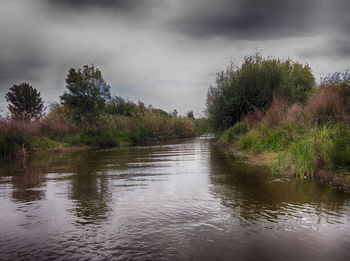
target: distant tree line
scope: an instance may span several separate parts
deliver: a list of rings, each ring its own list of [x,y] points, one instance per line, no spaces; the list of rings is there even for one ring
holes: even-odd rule
[[[177,112],[176,108],[173,112],[168,113],[160,109],[154,109],[151,104],[147,107],[140,101],[136,104],[119,96],[112,97],[109,86],[103,78],[101,71],[93,65],[84,65],[83,68],[72,68],[69,70],[65,80],[67,90],[64,94],[60,96],[60,104],[55,104],[51,106],[51,111],[58,111],[62,114],[65,114],[71,122],[82,127],[92,127],[98,123],[99,118],[102,113],[113,114],[129,117],[135,117],[140,115],[149,111],[153,111],[165,116],[177,117]],[[12,86],[5,96],[7,102],[9,102],[8,108],[13,119],[27,121],[34,119],[38,119],[43,115],[44,109],[44,103],[39,92],[26,82],[21,84]],[[187,118],[194,118],[193,110],[187,112]]]

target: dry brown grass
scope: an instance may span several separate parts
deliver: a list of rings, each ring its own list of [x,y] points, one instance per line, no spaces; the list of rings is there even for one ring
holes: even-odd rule
[[[345,116],[349,114],[345,105],[342,98],[335,88],[331,86],[324,86],[310,98],[303,110],[303,112],[306,118],[311,121],[326,120],[329,118],[336,118],[341,119]]]
[[[261,122],[264,118],[265,117],[265,113],[261,110],[260,109],[256,109],[251,113],[247,114],[242,117],[242,122],[244,122],[254,124]]]
[[[288,103],[280,97],[275,96],[271,106],[265,113],[260,110],[256,110],[252,113],[244,116],[242,121],[250,123],[254,125],[264,124],[271,127],[276,127],[282,124],[288,124],[297,123],[301,125],[307,125],[316,122],[323,122],[331,120],[341,120],[350,114],[350,112],[347,106],[337,90],[331,86],[322,86],[308,101],[304,106],[300,104],[294,104],[288,107]]]
[[[13,135],[16,134],[21,135],[25,137],[31,137],[37,135],[40,131],[40,125],[41,125],[40,121],[36,120],[37,121],[22,121],[7,119],[1,118],[0,121],[0,132],[2,136],[6,136],[4,135],[9,134]]]
[[[267,110],[266,115],[264,120],[267,125],[273,127],[277,127],[280,123],[286,119],[286,117],[288,109],[288,104],[283,98],[276,96],[274,96],[273,101],[269,109]]]

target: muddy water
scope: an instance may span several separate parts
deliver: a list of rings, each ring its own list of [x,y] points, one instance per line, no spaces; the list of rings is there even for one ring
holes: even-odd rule
[[[238,161],[224,150],[211,146],[207,138],[199,138],[182,141],[174,141],[167,144],[59,154],[37,155],[24,159],[0,162],[0,260],[294,260],[350,260],[350,196],[314,182],[291,179],[273,174],[266,168],[247,165]]]

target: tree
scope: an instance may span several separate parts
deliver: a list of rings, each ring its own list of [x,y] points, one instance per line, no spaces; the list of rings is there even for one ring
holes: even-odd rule
[[[189,110],[186,114],[188,118],[194,119],[194,115],[193,110]]]
[[[113,115],[114,114],[122,115],[128,117],[137,116],[140,112],[140,110],[138,105],[121,97],[115,96],[106,104],[106,112]]]
[[[8,106],[9,111],[10,111],[13,118],[27,121],[34,118],[38,118],[42,115],[44,107],[42,99],[39,92],[37,90],[27,83],[22,83],[18,85],[13,85],[5,95],[6,101],[10,103]]]
[[[206,111],[212,127],[215,131],[220,131],[233,125],[241,119],[242,115],[249,113],[257,109],[266,110],[270,107],[274,96],[281,97],[290,104],[297,103],[304,103],[315,86],[315,80],[312,74],[310,67],[290,60],[282,61],[280,59],[272,58],[263,59],[259,52],[247,57],[240,68],[236,67],[231,64],[226,70],[217,74],[216,82],[214,86],[210,86],[207,97]]]
[[[79,68],[78,70],[71,68],[68,73],[66,79],[66,86],[69,92],[66,92],[60,97],[62,105],[67,107],[73,119],[81,123],[91,125],[95,122],[96,118],[104,108],[107,100],[111,98],[110,90],[110,86],[106,84],[105,80],[103,79],[101,71],[93,65],[89,66],[84,64],[83,69]]]

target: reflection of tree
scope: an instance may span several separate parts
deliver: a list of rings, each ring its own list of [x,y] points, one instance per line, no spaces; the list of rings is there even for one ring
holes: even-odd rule
[[[108,188],[108,179],[103,169],[108,163],[103,159],[113,152],[106,152],[84,151],[82,152],[73,152],[58,154],[51,154],[29,155],[28,158],[9,160],[5,162],[1,162],[3,167],[0,170],[0,175],[11,177],[9,184],[13,185],[12,195],[13,199],[23,202],[41,200],[45,197],[47,181],[69,181],[70,187],[69,197],[76,203],[75,211],[78,218],[90,222],[99,221],[105,219],[109,210],[108,203],[111,197]],[[70,175],[60,175],[60,174],[73,173]],[[110,155],[109,158],[114,158]]]
[[[23,202],[27,202],[39,200],[43,199],[45,196],[45,177],[42,173],[41,168],[33,167],[31,165],[31,161],[24,157],[20,159],[10,159],[6,160],[2,159],[0,163],[2,167],[0,169],[0,176],[9,177],[7,182],[12,185],[12,198],[17,201]]]
[[[71,197],[72,200],[76,201],[76,213],[78,217],[84,220],[83,222],[96,222],[107,218],[107,214],[110,209],[108,204],[111,198],[108,187],[108,179],[105,172],[102,171],[104,162],[100,160],[94,152],[92,152],[83,156],[75,168],[75,174],[72,178]]]
[[[276,176],[272,177],[267,168],[245,164],[238,161],[228,152],[216,147],[211,147],[210,158],[210,163],[211,169],[210,178],[213,184],[218,185],[212,188],[213,193],[221,198],[223,205],[230,208],[237,214],[237,210],[240,216],[246,220],[256,220],[264,218],[273,220],[280,215],[284,215],[295,212],[295,209],[287,209],[294,206],[312,205],[316,214],[320,217],[324,210],[337,212],[344,206],[345,196],[325,186],[319,186],[316,181],[291,179],[289,182],[274,182],[277,180],[286,178],[282,176]]]

